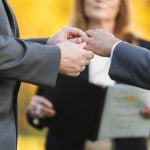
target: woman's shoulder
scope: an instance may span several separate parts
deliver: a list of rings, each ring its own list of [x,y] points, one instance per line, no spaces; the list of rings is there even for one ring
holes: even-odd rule
[[[150,41],[139,38],[139,40],[138,38],[139,44],[140,46],[145,48],[150,49]]]
[[[132,44],[134,44],[145,48],[150,49],[150,41],[140,38],[131,33],[126,33],[124,37],[124,40]]]

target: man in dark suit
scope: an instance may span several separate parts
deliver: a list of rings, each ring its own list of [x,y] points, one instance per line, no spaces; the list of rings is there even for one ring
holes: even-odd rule
[[[87,49],[91,50],[98,55],[106,57],[111,57],[111,62],[109,72],[110,77],[114,80],[119,81],[117,82],[122,82],[136,86],[147,89],[150,89],[150,71],[149,66],[150,68],[150,51],[144,48],[138,47],[140,46],[135,46],[126,42],[120,40],[107,31],[99,29],[95,30],[90,30],[86,32],[89,37],[87,38],[83,38],[82,40],[87,42],[86,50]]]
[[[19,87],[19,81],[22,81],[50,86],[54,86],[56,82],[58,72],[68,75],[73,76],[77,76],[85,68],[86,63],[88,65],[89,59],[93,57],[93,53],[94,52],[90,53],[84,50],[85,43],[79,45],[64,41],[68,40],[68,37],[81,36],[85,36],[85,33],[78,29],[70,27],[65,28],[51,38],[62,42],[57,44],[57,46],[51,46],[45,44],[53,44],[51,39],[42,39],[22,40],[18,38],[19,34],[17,24],[14,16],[6,0],[0,0],[0,150],[16,150],[16,110],[17,104],[16,99]]]

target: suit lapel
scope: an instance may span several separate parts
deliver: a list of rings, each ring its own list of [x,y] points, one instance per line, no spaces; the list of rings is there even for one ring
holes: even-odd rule
[[[11,9],[7,3],[7,2],[8,1],[4,0],[0,0],[0,2],[2,1],[5,9],[5,11],[7,15],[6,17],[8,18],[10,24],[9,28],[11,25],[11,28],[15,37],[19,37],[19,32],[17,22],[15,17]],[[20,84],[20,82],[17,82],[16,85],[13,97],[13,102],[12,102],[14,114],[16,123],[15,126],[16,124],[16,140],[17,142],[17,134],[18,132],[17,121],[18,123],[17,119],[18,121],[17,116],[18,118],[17,113],[17,94]],[[17,143],[16,142],[16,147],[17,147]]]
[[[3,3],[6,11],[7,15],[9,21],[14,34],[16,37],[19,37],[19,32],[17,22],[13,12],[9,5],[8,6],[7,0],[2,0]]]

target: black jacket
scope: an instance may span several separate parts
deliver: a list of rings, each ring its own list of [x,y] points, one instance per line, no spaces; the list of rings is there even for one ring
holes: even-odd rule
[[[35,127],[40,129],[46,126],[50,127],[49,134],[52,134],[61,137],[66,137],[64,136],[80,139],[89,139],[93,140],[97,138],[97,131],[99,130],[100,122],[102,114],[106,91],[107,89],[89,83],[88,80],[88,68],[86,68],[86,69],[83,73],[82,72],[80,77],[76,78],[67,77],[60,75],[58,77],[57,83],[55,88],[50,88],[41,86],[38,88],[37,95],[41,95],[47,98],[52,101],[56,110],[56,116],[52,119],[46,118],[48,119],[42,119],[40,120],[40,124],[38,125],[33,124],[33,119],[28,113],[28,120],[31,125]],[[147,48],[150,48],[150,43],[146,42],[147,41],[140,40],[140,45]]]

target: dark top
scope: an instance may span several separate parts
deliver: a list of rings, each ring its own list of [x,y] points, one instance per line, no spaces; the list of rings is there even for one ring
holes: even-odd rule
[[[86,69],[83,73],[82,72],[80,77],[76,78],[67,77],[60,75],[58,77],[57,83],[55,88],[40,86],[36,94],[39,95],[43,96],[49,99],[53,103],[56,110],[56,116],[53,118],[41,119],[39,125],[34,125],[32,121],[33,121],[33,118],[29,115],[28,114],[28,119],[29,123],[35,127],[40,129],[46,126],[50,127],[49,134],[52,134],[61,137],[70,137],[80,139],[89,139],[93,140],[97,138],[97,132],[99,129],[104,103],[106,91],[108,89],[102,87],[91,84],[88,81],[88,68],[86,68]],[[142,40],[139,40],[140,45],[147,48],[150,48],[150,43],[147,42]]]

